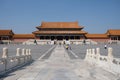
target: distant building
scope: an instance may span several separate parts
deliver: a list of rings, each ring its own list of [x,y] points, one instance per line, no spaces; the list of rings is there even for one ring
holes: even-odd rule
[[[0,40],[12,40],[13,38],[14,33],[13,32],[12,30],[0,30]]]
[[[0,30],[0,43],[8,43],[12,40],[14,39],[13,36],[14,34],[12,30]]]
[[[111,40],[120,40],[120,29],[110,29],[108,30],[107,30],[106,34],[109,38]]]
[[[0,30],[0,43],[3,42],[18,42],[22,43],[24,42],[25,44],[30,41],[32,45],[32,41],[34,43],[35,39],[36,41],[37,39],[38,43],[42,41],[44,45],[45,42],[45,44],[50,43],[51,40],[54,44],[54,41],[60,42],[58,41],[64,41],[63,43],[69,40],[70,42],[78,44],[82,41],[87,43],[89,41],[94,42],[111,42],[109,43],[115,42],[115,43],[119,41],[120,43],[120,29],[110,29],[106,31],[108,32],[101,34],[91,34],[83,30],[84,27],[83,26],[79,26],[78,23],[79,22],[42,22],[40,26],[39,26],[35,28],[39,29],[33,32],[31,33],[33,34],[16,34],[12,32],[14,31],[10,30]],[[88,41],[86,41],[87,39]]]
[[[36,27],[38,30],[33,32],[34,35],[35,33],[36,38],[44,40],[48,39],[53,40],[65,40],[74,39],[72,40],[77,39],[85,39],[85,34],[86,34],[88,33],[82,30],[83,28],[83,27],[78,25],[78,22],[42,22],[40,26]]]

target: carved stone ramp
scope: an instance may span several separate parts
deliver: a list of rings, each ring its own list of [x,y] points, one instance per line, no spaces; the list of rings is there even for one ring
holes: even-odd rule
[[[68,55],[68,54],[64,48],[63,46],[57,46],[53,51],[50,57],[48,58],[50,59],[42,60],[43,59],[35,61],[33,64],[27,67],[25,67],[26,69],[21,70],[14,72],[9,76],[3,79],[6,80],[119,80],[117,76],[100,68],[93,66],[90,65],[84,61],[79,59],[73,59],[71,60]],[[12,76],[17,75],[18,75],[17,78]],[[19,74],[19,75],[17,74],[18,72]]]

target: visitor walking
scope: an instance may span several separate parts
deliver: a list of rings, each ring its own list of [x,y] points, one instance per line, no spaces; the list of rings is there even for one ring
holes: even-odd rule
[[[105,43],[104,48],[105,49],[107,49],[107,45]]]
[[[66,45],[66,49],[67,51],[69,47],[67,46],[69,45]]]
[[[86,40],[84,38],[83,42],[84,46],[86,44]]]
[[[34,39],[34,44],[37,45],[37,41],[35,40]]]

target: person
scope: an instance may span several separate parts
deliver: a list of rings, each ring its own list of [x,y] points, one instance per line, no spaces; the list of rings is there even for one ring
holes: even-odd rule
[[[68,50],[68,45],[66,45],[66,50]]]
[[[84,46],[86,44],[86,40],[84,38],[83,42]]]
[[[34,41],[34,42],[37,46],[37,41],[35,40]]]
[[[60,47],[61,46],[61,42],[59,42]]]
[[[105,43],[104,48],[105,49],[107,49],[107,45]]]

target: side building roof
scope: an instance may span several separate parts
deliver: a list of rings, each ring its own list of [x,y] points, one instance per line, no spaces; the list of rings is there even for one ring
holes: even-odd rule
[[[0,36],[13,36],[14,34],[12,30],[0,30]]]
[[[120,29],[111,29],[107,30],[106,34],[112,36],[110,35],[115,36],[120,36]]]
[[[34,39],[35,37],[35,35],[33,34],[16,34],[12,37],[15,39]]]

